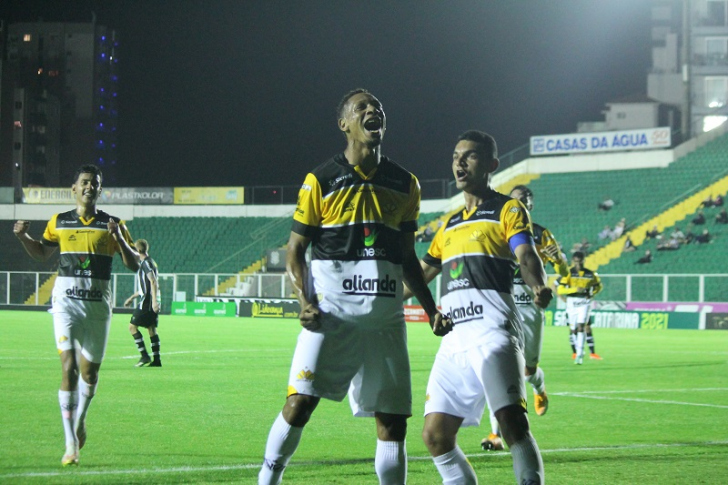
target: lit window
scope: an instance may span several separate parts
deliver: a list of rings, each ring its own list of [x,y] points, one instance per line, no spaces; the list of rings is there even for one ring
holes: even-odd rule
[[[704,82],[705,94],[705,106],[711,108],[719,108],[725,106],[728,101],[728,77],[719,77],[706,77]]]
[[[703,132],[707,132],[712,130],[720,126],[725,123],[728,119],[728,117],[724,116],[707,116],[703,118]]]
[[[43,72],[43,68],[39,68],[37,72],[38,75],[41,75]]]
[[[24,34],[23,39],[24,42],[31,42],[32,40],[32,35],[30,34]]]
[[[22,129],[22,125],[21,121],[14,121],[14,128],[17,129]]]

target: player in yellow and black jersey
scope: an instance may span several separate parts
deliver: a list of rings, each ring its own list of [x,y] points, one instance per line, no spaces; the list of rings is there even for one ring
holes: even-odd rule
[[[29,221],[17,221],[14,226],[14,233],[32,259],[45,262],[60,248],[59,268],[52,295],[52,310],[56,342],[62,365],[62,379],[59,398],[66,442],[66,451],[62,459],[62,466],[79,464],[79,451],[86,442],[85,417],[96,390],[99,370],[104,356],[111,319],[112,298],[110,285],[113,255],[120,253],[126,267],[134,271],[138,270],[138,256],[131,246],[131,238],[122,220],[95,208],[101,191],[102,173],[95,165],[84,165],[75,172],[72,192],[76,200],[76,209],[52,216],[40,240],[35,240],[28,233]]]
[[[524,340],[525,374],[526,381],[532,386],[534,393],[534,408],[537,415],[541,416],[547,413],[549,402],[546,390],[544,373],[540,365],[543,336],[543,326],[544,318],[543,309],[534,303],[533,293],[522,277],[519,270],[516,270],[513,282],[513,296],[519,312],[523,320]],[[553,234],[547,228],[532,222],[533,238],[536,250],[544,265],[551,264],[556,272],[562,276],[568,274],[568,264]],[[496,451],[504,449],[499,423],[490,409],[491,432],[488,437],[481,440],[481,447],[486,450]],[[527,208],[529,212],[533,210],[533,192],[526,185],[517,185],[510,191],[510,197],[520,201]]]
[[[259,474],[259,484],[278,484],[286,465],[295,451],[303,429],[321,398],[341,401],[348,394],[354,416],[376,417],[378,438],[374,465],[381,483],[406,483],[406,420],[411,414],[411,388],[402,297],[405,282],[413,288],[428,315],[435,335],[444,335],[451,327],[438,311],[426,284],[414,250],[414,241],[420,202],[420,189],[416,177],[381,154],[381,143],[386,127],[384,111],[378,99],[365,90],[355,90],[345,95],[337,111],[339,128],[347,139],[347,149],[309,172],[300,191],[288,246],[287,269],[301,306],[300,319],[302,327],[290,371],[286,404],[270,430],[263,465]],[[304,258],[309,245],[311,249],[310,268]]]
[[[557,291],[561,298],[565,300],[567,305],[566,311],[570,327],[570,337],[572,341],[573,356],[576,364],[583,364],[584,344],[586,342],[590,348],[590,358],[596,360],[603,360],[595,351],[595,344],[590,322],[590,316],[593,297],[597,295],[603,288],[601,280],[596,272],[584,267],[585,253],[578,251],[572,255],[572,265],[567,276],[561,277],[558,281]]]
[[[543,484],[543,463],[526,414],[522,321],[512,294],[515,269],[520,268],[521,275],[531,290],[534,302],[542,309],[549,304],[553,293],[546,285],[546,276],[534,243],[530,216],[521,202],[493,191],[489,185],[490,176],[498,167],[496,141],[488,134],[478,131],[468,131],[461,135],[453,152],[452,169],[457,187],[464,191],[465,209],[449,218],[437,232],[426,255],[421,261],[427,282],[442,272],[441,293],[442,310],[453,319],[453,330],[442,339],[427,385],[423,438],[444,483],[477,483],[476,475],[456,441],[460,426],[478,426],[486,404],[494,410],[512,454],[517,483]]]

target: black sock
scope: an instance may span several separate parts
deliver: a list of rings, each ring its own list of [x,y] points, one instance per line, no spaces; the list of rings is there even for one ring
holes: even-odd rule
[[[576,349],[575,342],[576,337],[574,333],[570,333],[570,338],[569,336],[570,344],[572,349],[572,353],[576,353]]]
[[[144,340],[142,335],[138,330],[136,333],[132,335],[136,343],[139,352],[141,353],[142,357],[147,356],[145,357],[149,357],[148,353],[145,346]]]
[[[587,332],[586,337],[586,341],[589,347],[592,354],[596,353],[595,351],[595,347],[594,338],[591,332]]]
[[[155,361],[159,361],[160,359],[160,342],[158,334],[150,337],[151,345],[153,356]]]

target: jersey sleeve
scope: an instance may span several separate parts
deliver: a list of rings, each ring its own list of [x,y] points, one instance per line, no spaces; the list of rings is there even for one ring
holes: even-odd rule
[[[418,179],[413,175],[411,175],[410,189],[406,207],[404,211],[400,225],[400,230],[404,232],[416,232],[420,206],[421,196],[421,190]]]
[[[55,247],[59,246],[59,237],[58,233],[56,229],[57,223],[57,218],[58,214],[54,214],[48,222],[45,229],[42,237],[40,241],[42,245]]]
[[[515,252],[516,247],[522,244],[529,244],[534,245],[532,224],[527,210],[519,200],[512,199],[505,203],[501,212],[501,225],[512,252]]]
[[[442,262],[442,254],[445,228],[448,223],[443,223],[440,227],[433,238],[427,253],[423,258],[423,261],[432,267],[441,268]]]
[[[323,203],[322,196],[322,191],[318,179],[310,172],[306,178],[299,191],[298,199],[293,218],[292,231],[302,236],[309,237],[313,237],[318,231],[321,224]]]

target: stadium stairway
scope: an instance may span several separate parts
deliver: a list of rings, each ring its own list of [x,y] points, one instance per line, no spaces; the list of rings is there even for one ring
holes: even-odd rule
[[[37,300],[39,305],[45,305],[51,301],[52,292],[53,288],[57,275],[58,274],[53,274],[48,277],[39,287],[37,294]],[[36,305],[36,293],[33,293],[25,300],[24,305]]]
[[[724,176],[717,181],[700,190],[639,225],[622,236],[588,256],[585,261],[586,266],[595,270],[622,256],[625,241],[629,235],[636,248],[640,247],[645,242],[646,232],[656,226],[660,232],[684,220],[698,210],[705,199],[720,194],[725,197],[728,193],[728,176]]]

